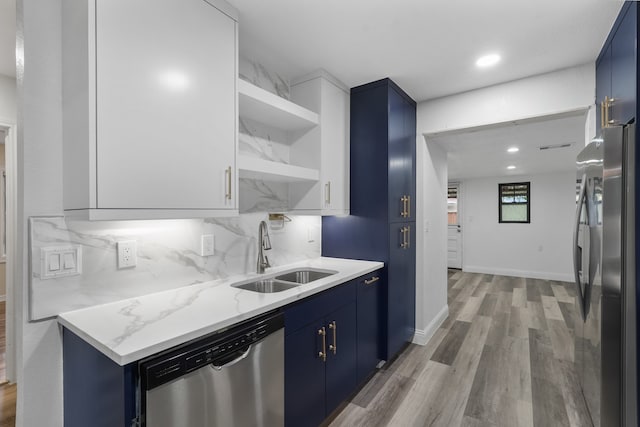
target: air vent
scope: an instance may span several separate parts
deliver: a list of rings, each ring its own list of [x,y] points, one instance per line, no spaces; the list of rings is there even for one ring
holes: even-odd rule
[[[539,149],[542,150],[559,149],[571,147],[572,143],[566,143],[564,144],[560,144],[544,146],[540,146]]]

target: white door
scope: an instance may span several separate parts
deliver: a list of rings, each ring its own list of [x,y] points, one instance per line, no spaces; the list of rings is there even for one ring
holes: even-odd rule
[[[448,268],[462,269],[462,235],[461,222],[460,183],[450,183],[448,187],[447,209],[448,223]]]

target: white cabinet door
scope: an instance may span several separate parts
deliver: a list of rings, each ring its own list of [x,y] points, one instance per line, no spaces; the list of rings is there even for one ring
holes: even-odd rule
[[[235,194],[236,120],[236,22],[203,0],[96,0],[96,147],[97,209],[233,209],[237,206]]]
[[[321,127],[322,131],[321,144],[321,158],[322,205],[323,214],[335,214],[348,213],[349,205],[349,95],[341,89],[324,79],[321,86],[322,96]]]
[[[294,84],[291,89],[292,100],[312,111],[319,112],[321,126],[303,133],[292,146],[291,155],[300,165],[320,169],[320,181],[312,186],[305,184],[292,184],[290,190],[290,200],[292,212],[303,214],[308,213],[326,215],[349,214],[349,125],[350,97],[348,89],[339,86],[328,73],[321,71],[302,79],[300,83]]]

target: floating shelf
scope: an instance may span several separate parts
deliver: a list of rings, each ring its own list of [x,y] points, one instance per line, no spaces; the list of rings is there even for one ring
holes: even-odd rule
[[[312,127],[319,124],[319,115],[286,99],[269,92],[242,79],[238,79],[239,109],[239,115],[283,130],[299,130]]]
[[[246,156],[238,155],[238,166],[240,178],[256,179],[274,182],[292,182],[303,181],[314,182],[319,180],[319,170],[275,162]]]

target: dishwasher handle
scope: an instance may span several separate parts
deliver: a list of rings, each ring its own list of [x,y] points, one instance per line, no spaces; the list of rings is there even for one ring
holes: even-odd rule
[[[217,361],[211,363],[212,369],[219,371],[223,369],[231,366],[241,361],[246,358],[249,354],[251,350],[252,345],[249,345],[246,350],[233,353],[234,354],[241,354],[237,357],[233,358],[229,361],[228,357],[222,358]],[[222,364],[218,363],[222,362]]]

